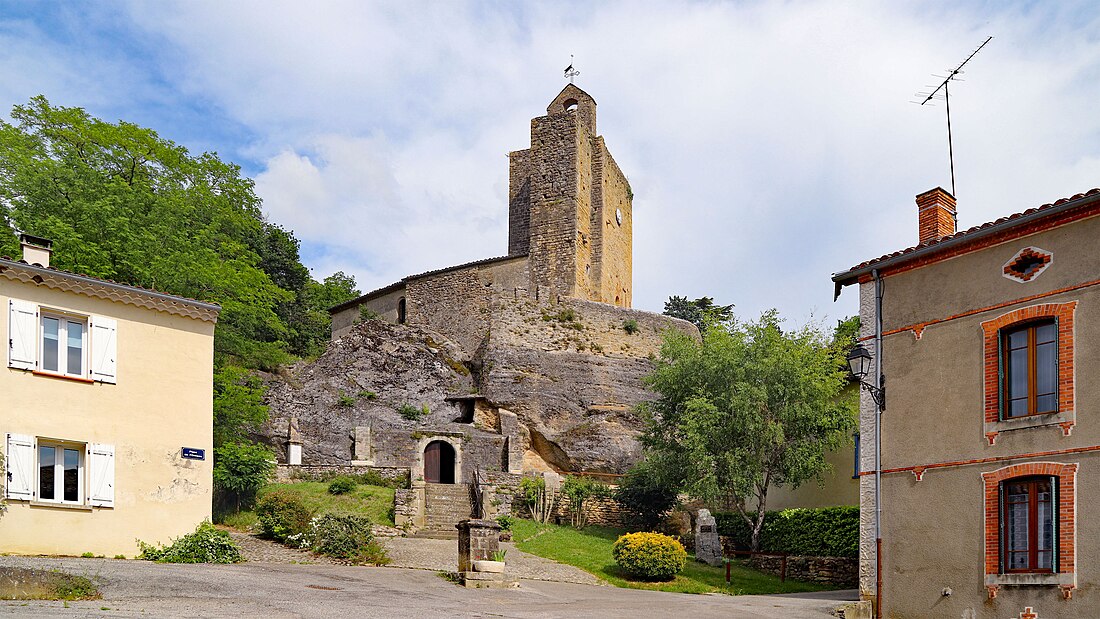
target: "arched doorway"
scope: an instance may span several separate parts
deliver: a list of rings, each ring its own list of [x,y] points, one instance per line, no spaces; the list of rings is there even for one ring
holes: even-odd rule
[[[432,441],[424,449],[424,480],[429,483],[455,484],[455,466],[456,454],[453,446],[444,441]]]

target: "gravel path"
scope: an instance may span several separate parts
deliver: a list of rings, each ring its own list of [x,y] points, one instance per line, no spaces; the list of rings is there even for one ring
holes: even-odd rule
[[[385,547],[392,561],[391,566],[439,571],[455,571],[457,567],[457,541],[413,538],[390,538],[380,540]],[[506,571],[509,576],[521,579],[593,585],[604,585],[603,581],[588,573],[575,567],[559,563],[520,551],[512,543],[502,543],[501,547],[507,551],[506,562]]]
[[[226,529],[230,536],[239,546],[243,557],[250,562],[290,564],[337,564],[337,562],[328,557],[321,555],[314,555],[308,551],[289,548],[276,542],[262,539],[250,534]]]

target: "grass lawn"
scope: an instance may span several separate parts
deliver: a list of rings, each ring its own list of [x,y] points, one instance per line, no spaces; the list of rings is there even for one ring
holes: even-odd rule
[[[816,591],[830,588],[824,585],[789,580],[781,583],[778,577],[756,571],[742,565],[741,561],[734,561],[731,570],[731,583],[725,583],[725,567],[712,567],[696,561],[690,554],[685,570],[671,581],[660,583],[633,581],[619,569],[612,556],[612,544],[625,531],[592,525],[581,531],[569,527],[516,519],[513,528],[513,537],[517,547],[522,551],[578,567],[618,587],[689,593],[765,594]]]
[[[277,490],[283,490],[297,495],[306,506],[318,514],[329,513],[337,513],[367,516],[373,523],[394,526],[393,512],[395,491],[391,488],[359,484],[351,492],[340,495],[333,495],[328,493],[329,482],[299,482],[295,483],[277,483],[266,486],[259,492],[259,496]],[[243,511],[237,514],[227,514],[221,518],[222,524],[237,529],[246,530],[257,521],[253,511]]]

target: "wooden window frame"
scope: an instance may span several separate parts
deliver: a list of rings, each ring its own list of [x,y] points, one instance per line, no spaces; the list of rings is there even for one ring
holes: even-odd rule
[[[1049,476],[1031,476],[1006,479],[1000,482],[1000,526],[1001,532],[1000,573],[1005,574],[1049,574],[1057,572],[1058,558],[1058,488],[1057,477]],[[1006,487],[1010,484],[1024,484],[1028,485],[1027,529],[1028,567],[1013,570],[1009,567],[1011,551],[1008,546],[1008,529],[1010,522],[1010,504],[1007,498]],[[1038,500],[1038,486],[1041,482],[1049,485],[1048,494],[1051,504],[1048,508],[1052,522],[1052,536],[1049,541],[1050,563],[1044,567],[1039,565],[1038,557],[1040,535],[1039,526],[1039,514],[1041,509]]]
[[[1058,318],[1052,317],[1011,325],[999,330],[999,341],[1000,407],[999,416],[1001,420],[1022,418],[1030,416],[1058,413],[1058,387],[1059,341]],[[1037,380],[1038,373],[1037,328],[1051,324],[1054,328],[1054,338],[1053,342],[1055,350],[1054,362],[1055,384],[1054,396],[1055,404],[1054,408],[1049,410],[1037,410],[1038,391]],[[1010,336],[1021,331],[1027,332],[1027,413],[1013,416],[1010,411],[1009,387],[1013,368],[1010,363],[1011,351],[1008,346]]]

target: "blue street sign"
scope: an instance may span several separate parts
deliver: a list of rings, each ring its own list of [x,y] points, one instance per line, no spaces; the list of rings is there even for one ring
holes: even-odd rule
[[[205,449],[183,447],[181,455],[184,459],[205,460]]]

